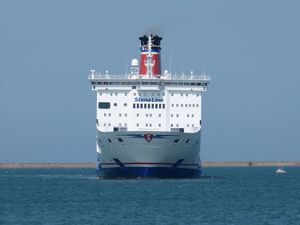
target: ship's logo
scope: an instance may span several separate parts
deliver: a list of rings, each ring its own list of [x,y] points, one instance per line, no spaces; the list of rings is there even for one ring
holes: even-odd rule
[[[153,138],[153,134],[144,134],[144,137],[147,142],[150,142]]]

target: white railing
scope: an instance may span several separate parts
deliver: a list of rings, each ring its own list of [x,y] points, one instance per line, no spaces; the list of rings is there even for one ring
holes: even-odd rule
[[[92,80],[95,79],[105,79],[109,80],[114,79],[118,80],[133,79],[145,80],[146,78],[142,76],[129,74],[119,75],[108,74],[104,74],[93,72],[90,75],[89,73],[88,79]],[[192,74],[189,75],[185,74],[180,75],[162,74],[159,79],[161,80],[199,80],[208,81],[210,80],[210,76],[203,74],[198,75]],[[150,78],[153,80],[158,79],[158,78],[153,77],[155,78]]]

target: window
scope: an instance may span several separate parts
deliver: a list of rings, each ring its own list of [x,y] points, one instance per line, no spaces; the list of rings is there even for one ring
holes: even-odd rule
[[[179,127],[179,124],[176,124],[176,127]]]
[[[188,93],[186,93],[186,96],[188,96]]]
[[[136,107],[139,108],[139,104],[137,104]]]
[[[145,110],[147,108],[147,104],[145,102],[144,106]]]
[[[179,114],[176,114],[176,117],[179,117]]]
[[[171,124],[171,127],[173,127],[173,124]]]
[[[178,107],[178,104],[176,104],[176,107]]]
[[[199,104],[196,104],[196,107],[199,107]]]
[[[124,103],[125,108],[127,105],[127,103]]]
[[[174,96],[173,92],[172,94],[171,92],[171,96]]]
[[[110,93],[110,96],[112,96],[112,93]]]
[[[187,114],[187,117],[189,117],[189,114]]]
[[[148,124],[146,122],[146,127],[148,127]]]
[[[158,108],[158,104],[156,102],[155,106],[156,110]]]
[[[173,114],[171,114],[171,117],[173,117]]]
[[[136,96],[136,93],[134,93],[134,96]]]
[[[159,109],[161,109],[161,104],[159,104]]]
[[[157,116],[161,117],[161,114],[160,114]]]
[[[152,114],[149,114],[149,117],[152,117]]]
[[[152,102],[151,108],[153,109],[154,108],[154,104]]]
[[[171,104],[171,107],[174,107],[174,104]]]
[[[181,96],[183,96],[183,93],[181,93]]]
[[[110,103],[108,102],[99,102],[98,104],[98,108],[101,109],[109,109],[110,107]]]
[[[140,108],[142,109],[143,108],[143,104],[140,104]]]
[[[116,139],[120,142],[123,142],[123,139],[122,138],[118,138]]]
[[[192,107],[195,107],[195,104],[193,104]]]
[[[133,103],[133,108],[135,108],[135,103]]]
[[[148,103],[148,107],[150,110],[150,103]]]
[[[159,122],[158,126],[161,127],[161,124]]]
[[[139,114],[137,112],[137,117],[139,117]]]
[[[127,96],[127,93],[125,93],[125,96]]]
[[[152,127],[152,124],[149,124],[150,127]]]
[[[183,104],[181,104],[181,107],[183,107]]]
[[[148,117],[148,114],[146,114],[146,117]]]
[[[108,114],[110,118],[111,114],[111,113]]]
[[[119,113],[119,117],[121,117],[121,113]]]
[[[114,103],[114,106],[117,106],[117,103]]]
[[[192,114],[191,117],[194,117],[194,114]]]
[[[163,109],[165,109],[165,104],[161,105],[163,106]]]
[[[117,94],[119,93],[115,93],[115,96],[119,95]]]
[[[136,126],[139,127],[139,123],[137,123]]]
[[[104,117],[106,117],[106,113],[104,113]]]
[[[124,116],[127,117],[127,113],[126,112]]]

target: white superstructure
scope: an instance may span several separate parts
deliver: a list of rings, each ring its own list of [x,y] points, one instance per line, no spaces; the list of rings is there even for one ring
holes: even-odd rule
[[[206,91],[210,78],[205,74],[197,75],[193,74],[176,76],[166,71],[161,75],[160,70],[160,37],[149,35],[140,38],[142,46],[141,60],[140,65],[137,59],[132,59],[130,75],[112,75],[107,72],[103,74],[91,70],[89,77],[93,89],[97,94],[97,113],[96,124],[97,132],[98,176],[103,178],[124,177],[196,177],[201,175],[200,146],[201,120],[201,94]]]

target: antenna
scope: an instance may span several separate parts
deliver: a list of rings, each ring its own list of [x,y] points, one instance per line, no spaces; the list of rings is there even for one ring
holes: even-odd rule
[[[171,56],[170,54],[169,65],[169,69],[171,75],[172,73],[171,71],[172,67],[172,61]]]

